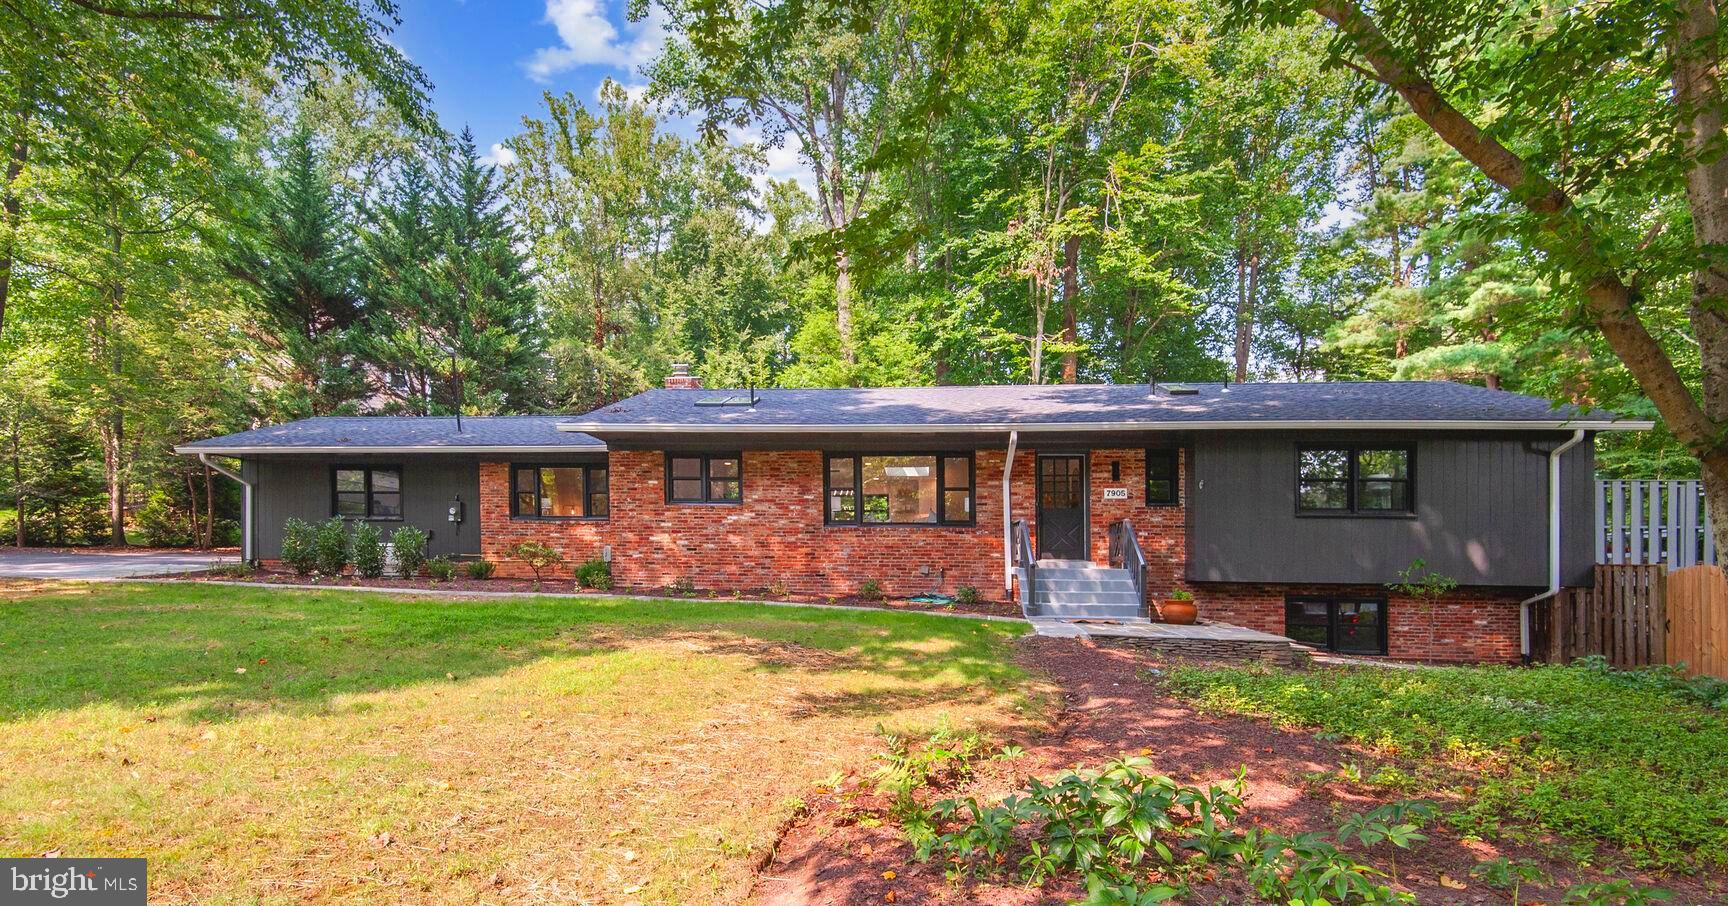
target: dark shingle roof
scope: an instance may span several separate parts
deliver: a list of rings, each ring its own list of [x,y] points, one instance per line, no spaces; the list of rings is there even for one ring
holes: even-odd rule
[[[1025,385],[855,389],[758,389],[755,405],[713,405],[718,399],[746,397],[747,390],[652,390],[567,421],[566,430],[590,431],[604,436],[610,430],[690,428],[751,430],[931,428],[1145,427],[1255,427],[1289,423],[1375,424],[1380,426],[1551,427],[1579,422],[1598,428],[1617,419],[1611,412],[1554,406],[1541,398],[1447,382],[1319,382],[1167,385]],[[1198,391],[1190,396],[1169,393],[1170,386],[1186,386]],[[1644,422],[1620,422],[1617,427],[1649,427]]]
[[[571,419],[567,416],[507,416],[463,417],[461,433],[457,433],[453,417],[416,417],[366,416],[311,418],[188,443],[175,449],[191,453],[225,450],[271,451],[320,450],[398,450],[420,448],[454,452],[500,449],[564,451],[605,450],[603,442],[589,435],[558,430],[558,425]]]

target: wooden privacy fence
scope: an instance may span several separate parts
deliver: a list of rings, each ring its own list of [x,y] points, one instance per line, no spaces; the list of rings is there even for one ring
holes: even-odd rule
[[[1597,480],[1595,499],[1595,562],[1605,564],[1664,564],[1672,569],[1719,562],[1712,531],[1712,518],[1702,497],[1699,480]]]
[[[1728,680],[1728,579],[1719,567],[1703,565],[1670,571],[1662,564],[1597,565],[1592,588],[1568,588],[1530,608],[1532,656],[1539,660],[1562,665],[1582,656],[1603,655],[1615,668],[1630,669],[1661,664],[1685,664],[1690,675],[1706,674]]]

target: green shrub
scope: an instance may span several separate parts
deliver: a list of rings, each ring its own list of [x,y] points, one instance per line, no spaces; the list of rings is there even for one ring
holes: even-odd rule
[[[596,558],[585,561],[575,568],[574,576],[578,584],[585,588],[604,591],[612,588],[613,583],[610,565],[607,561]]]
[[[1204,709],[1262,716],[1282,725],[1319,729],[1391,755],[1442,764],[1450,771],[1412,771],[1431,787],[1454,790],[1463,804],[1447,818],[1459,830],[1486,835],[1508,820],[1589,844],[1602,842],[1621,849],[1640,867],[1694,868],[1728,866],[1728,715],[1697,705],[1692,691],[1661,671],[1614,672],[1592,662],[1568,667],[1470,667],[1405,670],[1365,669],[1291,672],[1248,668],[1180,668],[1170,675],[1171,686]]]
[[[384,550],[379,529],[370,523],[361,523],[355,526],[350,542],[351,556],[357,575],[366,578],[377,578],[383,575],[385,564]]]
[[[667,594],[680,597],[689,597],[695,594],[695,583],[691,577],[680,577],[667,585],[665,590]]]
[[[857,595],[860,599],[868,601],[881,601],[884,597],[883,589],[879,581],[871,578],[860,585]]]
[[[195,541],[187,514],[177,508],[171,495],[161,490],[151,491],[134,515],[135,524],[147,544],[164,547],[181,547],[190,545]]]
[[[256,568],[250,564],[237,562],[220,564],[207,570],[206,574],[212,577],[228,579],[247,579],[254,578],[257,572]]]
[[[404,525],[395,529],[390,537],[394,557],[399,575],[410,578],[417,576],[426,564],[427,533],[415,527]]]
[[[510,548],[511,556],[526,563],[534,573],[534,580],[537,586],[544,574],[554,571],[565,560],[560,552],[542,543],[533,541],[524,541]]]
[[[425,567],[428,576],[435,581],[443,582],[452,580],[455,576],[457,567],[453,560],[445,555],[439,555],[430,559],[426,562]]]
[[[495,564],[486,560],[467,561],[464,568],[468,578],[475,580],[486,580],[491,578],[495,571]]]
[[[956,592],[956,601],[962,605],[971,606],[978,604],[981,599],[981,593],[977,587],[970,585],[961,585]]]
[[[317,572],[329,576],[340,575],[349,561],[349,539],[347,523],[339,517],[334,516],[317,525],[314,546]]]
[[[318,533],[316,527],[302,520],[295,518],[290,518],[284,523],[281,559],[298,575],[305,576],[315,571],[318,565],[317,544]]]

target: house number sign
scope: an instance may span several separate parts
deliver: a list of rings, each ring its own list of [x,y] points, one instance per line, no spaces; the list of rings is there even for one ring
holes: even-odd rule
[[[1103,488],[1103,499],[1107,501],[1114,500],[1128,500],[1128,489],[1124,488]]]

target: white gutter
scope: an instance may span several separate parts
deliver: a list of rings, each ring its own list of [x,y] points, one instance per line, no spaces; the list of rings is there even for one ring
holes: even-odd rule
[[[314,446],[284,445],[217,447],[185,445],[173,448],[175,453],[181,455],[208,454],[226,456],[313,453],[386,454],[412,454],[435,453],[460,454],[557,454],[606,452],[607,448],[604,444],[566,444],[551,446],[503,446],[469,447],[442,445],[389,446],[335,445]]]
[[[557,431],[580,433],[664,434],[705,433],[754,434],[800,434],[818,432],[853,434],[953,433],[962,434],[1025,431],[1059,431],[1069,433],[1119,432],[1161,430],[1410,430],[1507,431],[1573,430],[1584,431],[1650,430],[1654,426],[1652,420],[1589,421],[1383,420],[1282,420],[1258,419],[1231,421],[1168,421],[924,424],[758,424],[720,422],[699,424],[573,422],[556,424]]]
[[[241,475],[210,459],[208,452],[198,452],[197,459],[207,467],[239,483],[243,487],[242,514],[242,561],[248,563],[254,561],[253,540],[253,504],[254,484],[245,480]]]
[[[1561,585],[1561,456],[1582,441],[1587,433],[1584,429],[1576,429],[1571,438],[1548,453],[1548,498],[1549,506],[1548,551],[1549,556],[1548,587],[1546,591],[1520,602],[1521,655],[1527,660],[1531,655],[1530,607],[1537,602],[1553,596],[1559,592]]]
[[[1018,431],[1011,431],[1009,435],[1002,485],[1003,528],[1004,538],[1004,556],[1003,567],[1005,592],[1012,597],[1013,585],[1013,563],[1014,555],[1013,522],[1011,502],[1011,488],[1012,470],[1017,447]]]

